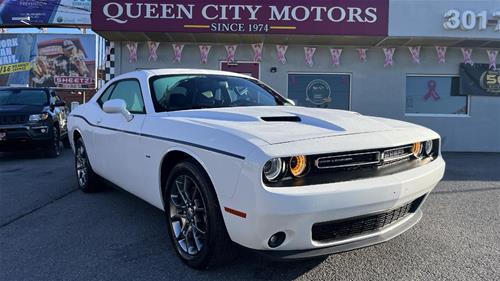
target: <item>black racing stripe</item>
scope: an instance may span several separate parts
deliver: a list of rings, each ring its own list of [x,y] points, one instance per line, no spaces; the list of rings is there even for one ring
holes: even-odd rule
[[[85,117],[80,115],[70,114],[71,117],[75,117],[84,120],[87,124],[91,126],[109,130],[140,136],[150,138],[171,142],[177,143],[198,148],[214,152],[225,155],[243,160],[246,158],[240,155],[225,151],[214,148],[209,147],[185,141],[168,138],[152,135],[123,130],[98,125],[90,123]]]

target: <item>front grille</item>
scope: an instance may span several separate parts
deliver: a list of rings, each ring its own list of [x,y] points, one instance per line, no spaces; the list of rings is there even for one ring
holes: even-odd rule
[[[17,125],[26,123],[28,120],[28,116],[26,115],[7,115],[3,116],[0,116],[0,125]]]
[[[368,234],[381,229],[395,222],[416,211],[425,197],[425,195],[405,205],[392,210],[381,213],[335,221],[317,223],[312,226],[312,236],[313,240],[324,243],[351,238],[356,236]]]

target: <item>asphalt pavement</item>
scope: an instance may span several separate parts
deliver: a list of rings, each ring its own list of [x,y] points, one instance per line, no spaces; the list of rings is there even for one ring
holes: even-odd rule
[[[178,260],[168,238],[163,213],[138,198],[111,187],[106,187],[102,193],[84,194],[77,190],[73,167],[72,151],[66,149],[59,159],[46,159],[30,153],[18,154],[0,154],[0,280],[242,280],[500,280],[500,154],[464,153],[446,153],[447,169],[445,178],[431,194],[423,207],[424,217],[416,227],[389,242],[366,248],[323,258],[294,262],[274,262],[248,251],[242,250],[239,258],[228,266],[207,271],[192,270]]]

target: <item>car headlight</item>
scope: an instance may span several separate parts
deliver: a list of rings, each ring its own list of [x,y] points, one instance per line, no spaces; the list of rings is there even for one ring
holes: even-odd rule
[[[264,165],[263,172],[266,179],[267,180],[271,182],[277,180],[284,171],[285,166],[281,158],[274,158],[270,160]]]
[[[412,152],[414,156],[414,157],[419,158],[422,156],[422,145],[423,147],[422,143],[418,142],[416,143],[414,143],[412,148]]]
[[[433,151],[433,141],[431,140],[429,140],[424,143],[425,155],[427,156],[431,156]]]
[[[29,116],[29,121],[34,122],[43,121],[41,120],[46,120],[48,117],[48,113],[44,113],[40,114],[33,114]]]

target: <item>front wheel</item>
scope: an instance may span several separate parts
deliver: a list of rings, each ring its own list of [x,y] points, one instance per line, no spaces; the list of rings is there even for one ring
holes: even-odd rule
[[[75,168],[77,179],[78,185],[81,190],[86,193],[94,192],[99,189],[99,175],[95,174],[90,164],[85,146],[82,139],[80,138],[75,141]]]
[[[173,168],[168,178],[165,191],[165,208],[170,238],[177,253],[181,260],[191,267],[198,269],[202,269],[227,263],[236,256],[234,246],[227,233],[215,192],[208,177],[200,165],[192,161],[186,161],[178,164]]]

